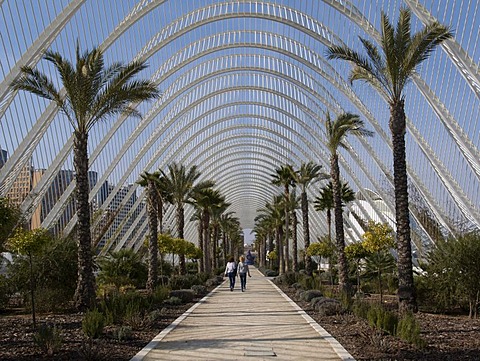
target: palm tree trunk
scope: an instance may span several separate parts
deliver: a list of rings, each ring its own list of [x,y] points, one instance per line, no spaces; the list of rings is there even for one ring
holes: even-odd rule
[[[213,239],[214,248],[213,259],[213,264],[212,266],[214,271],[218,266],[218,246],[219,232],[219,228],[217,224],[214,226]]]
[[[283,227],[279,225],[277,234],[278,258],[278,269],[279,274],[281,274],[285,273],[285,263],[284,254],[283,249],[284,251],[283,244],[283,234],[284,236]]]
[[[179,204],[177,206],[177,214],[178,236],[180,239],[184,239],[184,210],[183,205]],[[180,274],[184,275],[185,273],[186,275],[185,255],[180,253],[179,258],[179,262]]]
[[[303,231],[304,239],[305,255],[304,259],[305,265],[305,270],[308,276],[312,274],[312,262],[311,257],[307,254],[307,250],[310,245],[309,219],[308,208],[308,203],[307,194],[305,190],[301,195],[301,205],[302,211]]]
[[[298,270],[298,231],[297,233],[298,219],[296,214],[294,210],[292,213],[292,266],[292,270],[295,272],[299,271]]]
[[[404,108],[404,101],[402,100],[391,104],[391,108],[390,129],[392,134],[393,156],[395,205],[396,221],[396,239],[398,256],[397,260],[399,284],[398,291],[399,311],[416,311],[418,310],[414,285],[410,228],[409,213],[408,188],[407,180],[405,139],[406,123]]]
[[[206,274],[211,272],[211,264],[210,249],[211,245],[210,244],[210,238],[209,229],[210,217],[208,212],[204,210],[203,215],[203,229],[204,251],[204,264]]]
[[[222,244],[223,260],[223,264],[226,264],[227,262],[227,236],[225,231],[223,231],[222,234]]]
[[[350,286],[348,280],[348,265],[345,253],[345,244],[343,222],[343,213],[341,200],[340,179],[340,173],[338,163],[338,154],[333,154],[331,158],[331,173],[333,189],[334,209],[335,220],[336,242],[338,258],[339,272],[339,286],[342,291],[348,294],[350,293]]]
[[[157,196],[155,185],[152,180],[148,180],[147,191],[148,192],[147,199],[147,208],[150,233],[148,248],[149,253],[148,255],[149,259],[148,266],[148,276],[146,288],[149,293],[153,293],[158,281],[158,235]]]
[[[74,164],[76,175],[76,181],[75,196],[77,216],[77,233],[76,231],[78,250],[78,275],[77,286],[74,298],[76,308],[82,312],[94,306],[95,302],[95,280],[93,272],[93,259],[92,244],[90,228],[90,211],[88,199],[89,195],[88,168],[89,167],[87,146],[88,142],[88,134],[77,130],[74,131]]]
[[[203,223],[201,217],[198,221],[197,229],[199,242],[199,248],[202,252],[202,256],[198,261],[199,267],[198,265],[199,271],[200,272],[205,272],[204,254],[204,250],[203,231]]]
[[[289,263],[290,259],[289,254],[289,240],[290,218],[290,211],[288,206],[289,198],[289,191],[288,186],[289,185],[285,186],[285,226],[284,241],[284,245],[285,249],[283,257],[284,261],[284,272],[281,273],[288,272],[289,270]]]

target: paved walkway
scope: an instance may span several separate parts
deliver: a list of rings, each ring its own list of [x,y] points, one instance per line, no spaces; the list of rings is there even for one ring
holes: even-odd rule
[[[163,331],[132,359],[132,361],[147,360],[267,360],[354,360],[352,356],[330,335],[257,270],[251,267],[252,277],[247,279],[247,290],[241,293],[238,276],[235,290],[231,292],[228,286],[228,279]]]

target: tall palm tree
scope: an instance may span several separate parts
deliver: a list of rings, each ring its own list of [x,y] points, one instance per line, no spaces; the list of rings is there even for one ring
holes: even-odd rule
[[[231,204],[225,201],[224,197],[223,200],[215,204],[212,204],[211,211],[211,222],[213,242],[213,258],[212,269],[217,269],[219,261],[218,252],[218,243],[220,238],[221,230],[221,226],[222,216]]]
[[[146,287],[148,292],[153,292],[158,283],[158,218],[157,211],[158,213],[159,194],[157,191],[156,183],[158,179],[158,173],[148,173],[146,171],[140,175],[141,179],[138,184],[146,188],[147,196],[147,208],[149,227],[148,258],[148,277]]]
[[[314,205],[316,211],[326,211],[327,222],[328,230],[328,237],[331,241],[331,211],[334,207],[333,200],[333,185],[330,180],[327,185],[320,190],[320,195],[315,198]],[[355,192],[349,187],[348,182],[344,182],[340,181],[341,187],[341,199],[342,207],[346,204],[355,200]]]
[[[278,257],[277,258],[279,273],[284,273],[284,267],[282,267],[282,263],[284,263],[283,244],[284,224],[285,226],[284,218],[285,214],[283,205],[284,201],[284,195],[273,196],[273,199],[271,203],[267,202],[264,208],[257,209],[258,214],[255,218],[255,222],[264,222],[274,235],[276,245],[276,249]],[[269,243],[269,251],[273,251],[273,240],[271,245]]]
[[[413,273],[407,180],[405,137],[406,130],[405,101],[404,89],[417,67],[429,57],[438,45],[444,41],[453,37],[453,33],[449,28],[436,21],[428,24],[415,34],[411,35],[411,13],[409,9],[403,7],[400,11],[396,30],[387,16],[382,11],[381,18],[381,34],[380,49],[367,39],[359,38],[367,53],[367,57],[345,46],[333,46],[328,49],[328,58],[345,60],[351,62],[353,66],[350,76],[350,81],[359,80],[366,82],[382,93],[386,94],[390,109],[389,127],[392,134],[394,183],[396,223],[397,259],[399,283],[398,294],[400,310],[417,310],[417,305],[413,279]]]
[[[336,243],[338,256],[339,272],[339,285],[345,293],[350,293],[350,286],[348,280],[348,265],[345,253],[345,244],[343,222],[343,214],[341,196],[340,171],[337,151],[339,147],[346,147],[344,141],[348,134],[359,136],[371,136],[373,133],[364,128],[364,123],[358,116],[350,113],[345,113],[341,114],[332,122],[328,113],[325,122],[326,126],[327,146],[330,152],[330,161],[331,171],[330,173],[332,181],[334,211],[335,219]]]
[[[80,310],[84,310],[94,305],[95,299],[95,281],[93,270],[92,240],[90,226],[89,187],[88,178],[89,160],[87,148],[89,132],[96,123],[122,113],[135,116],[140,116],[139,112],[131,104],[158,97],[159,93],[154,83],[146,80],[135,80],[136,75],[146,67],[145,63],[134,61],[126,65],[117,62],[105,68],[103,52],[100,48],[94,48],[81,54],[78,43],[76,49],[76,65],[72,63],[57,52],[47,51],[43,58],[54,66],[64,87],[65,95],[47,75],[26,65],[21,68],[22,76],[11,83],[11,87],[15,90],[23,90],[55,102],[73,128],[74,134],[74,142],[73,147],[75,175],[76,179],[75,198],[78,221],[77,220],[76,235],[78,247],[78,278],[75,299],[76,307]]]
[[[161,170],[163,177],[165,186],[168,190],[170,194],[170,203],[176,207],[176,218],[178,238],[184,239],[184,227],[185,223],[184,212],[184,205],[192,199],[194,192],[200,189],[212,187],[215,184],[211,181],[206,181],[195,184],[201,174],[198,170],[196,166],[192,166],[188,171],[185,166],[174,163],[168,165],[168,174]],[[180,274],[186,274],[185,256],[181,254],[180,259]]]
[[[292,165],[286,164],[275,169],[275,172],[272,176],[272,184],[284,187],[284,195],[285,205],[287,205],[289,199],[290,187],[293,187],[295,185],[294,180],[294,171]],[[283,242],[283,246],[285,247],[285,251],[282,259],[280,259],[280,263],[279,274],[283,273],[289,269],[289,226],[290,222],[289,218],[290,210],[287,206],[284,207],[285,217],[285,230]],[[283,255],[283,249],[282,252]]]
[[[216,250],[215,244],[216,240],[214,238],[214,242],[211,242],[211,229],[210,227],[212,215],[214,213],[214,209],[222,207],[225,203],[225,199],[218,190],[214,190],[213,188],[202,188],[204,189],[199,189],[194,192],[193,191],[191,203],[195,205],[196,208],[201,210],[202,213],[203,245],[204,262],[205,272],[209,273],[216,264],[214,261]]]
[[[329,178],[329,175],[321,172],[322,166],[310,161],[307,163],[302,163],[298,171],[294,172],[294,181],[301,187],[301,200],[302,218],[304,241],[305,250],[309,247],[310,243],[309,220],[308,206],[307,189],[310,184],[316,181]],[[310,258],[305,251],[305,271],[311,276],[312,270],[311,256]]]
[[[219,223],[222,239],[223,251],[222,249],[223,257],[223,264],[227,264],[227,255],[230,249],[229,246],[229,233],[233,227],[236,229],[240,224],[238,218],[233,216],[235,212],[223,212],[220,217]]]

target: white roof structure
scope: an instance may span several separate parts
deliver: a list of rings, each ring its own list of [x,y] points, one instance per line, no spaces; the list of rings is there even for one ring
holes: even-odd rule
[[[8,153],[0,172],[0,196],[8,195],[24,167],[46,170],[31,184],[29,196],[21,204],[21,211],[30,218],[43,203],[55,176],[62,170],[73,169],[71,128],[53,104],[24,92],[12,93],[8,85],[18,76],[22,65],[36,66],[54,78],[54,73],[40,57],[47,48],[73,58],[77,39],[82,49],[98,46],[105,50],[106,64],[116,61],[146,60],[149,66],[141,75],[156,81],[163,94],[158,101],[139,105],[143,120],[119,117],[94,127],[89,138],[90,169],[99,175],[89,197],[99,210],[106,212],[113,199],[126,192],[118,207],[129,206],[128,222],[115,222],[117,227],[125,227],[124,232],[109,232],[119,237],[116,247],[140,245],[147,228],[143,190],[135,183],[142,172],[164,169],[172,162],[198,166],[203,179],[214,179],[244,228],[252,228],[256,213],[279,189],[271,185],[271,175],[276,167],[288,163],[298,166],[303,162],[314,161],[329,170],[328,155],[325,145],[324,122],[327,111],[334,117],[342,111],[358,113],[375,135],[372,139],[348,139],[349,148],[340,152],[341,176],[359,196],[359,201],[348,207],[361,217],[384,220],[394,215],[391,144],[388,125],[389,108],[383,97],[364,84],[347,82],[350,66],[344,62],[326,60],[325,49],[331,44],[345,44],[354,48],[361,46],[358,36],[377,42],[379,35],[380,9],[395,20],[401,6],[411,8],[414,31],[435,18],[455,30],[455,38],[442,44],[421,67],[406,90],[407,142],[407,164],[410,188],[412,227],[420,243],[435,242],[433,229],[447,233],[454,230],[480,228],[480,106],[479,40],[480,5],[478,0],[380,0],[364,1],[330,0],[60,0],[51,1],[0,0],[0,148]],[[71,199],[74,182],[70,182],[41,219],[41,227],[71,230],[77,219],[61,217]],[[312,235],[326,234],[325,216],[314,212],[312,205],[311,219]],[[196,240],[196,232],[187,210],[186,238]],[[358,238],[358,231],[348,216],[350,239]],[[324,183],[311,186],[309,197],[312,201]],[[173,210],[168,209],[166,223],[173,222]]]

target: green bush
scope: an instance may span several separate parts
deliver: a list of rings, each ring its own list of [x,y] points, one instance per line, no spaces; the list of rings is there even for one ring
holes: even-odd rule
[[[93,339],[99,338],[103,332],[103,330],[105,323],[105,318],[103,314],[99,311],[97,309],[93,309],[86,312],[86,313],[82,322],[82,329],[84,333],[88,338]]]
[[[183,303],[188,303],[193,301],[194,297],[194,291],[191,289],[183,289],[179,290],[172,290],[170,293],[170,297],[177,297],[181,299]]]
[[[397,336],[406,341],[418,347],[423,348],[426,344],[425,340],[420,337],[420,331],[421,333],[420,327],[412,313],[407,313],[399,320],[397,330]]]
[[[116,340],[121,341],[123,341],[131,339],[132,333],[132,328],[128,326],[119,326],[113,330],[113,336]]]
[[[144,296],[136,292],[129,292],[125,294],[114,292],[104,296],[99,305],[100,310],[105,316],[106,325],[122,323],[127,312],[127,308],[137,308],[148,311],[152,309],[152,305],[155,305],[156,300],[160,303],[156,297],[160,298],[161,291],[155,291],[159,294],[148,296]]]
[[[182,304],[182,300],[180,298],[176,297],[170,297],[164,301],[164,304],[171,306],[175,306],[180,305]]]
[[[368,318],[368,311],[369,311],[371,307],[369,303],[359,300],[361,301],[356,301],[354,302],[352,307],[352,311],[356,316],[367,320]]]
[[[170,289],[167,287],[159,286],[158,288],[157,286],[151,296],[152,300],[152,305],[157,306],[161,305],[165,299],[169,298]]]
[[[170,280],[169,285],[172,290],[189,289],[194,285],[199,284],[204,284],[203,277],[205,276],[202,276],[189,274],[187,275],[183,275],[171,277]]]
[[[381,306],[372,306],[367,313],[367,319],[369,323],[372,327],[380,329],[390,334],[395,336],[398,323],[398,318],[395,313],[386,310]]]
[[[33,336],[34,344],[40,347],[43,352],[49,356],[51,356],[59,350],[63,341],[62,339],[60,330],[54,325],[42,324],[37,330]]]
[[[4,275],[0,275],[0,310],[1,310],[5,309],[8,305],[9,300],[12,293],[11,288],[9,281]]]

